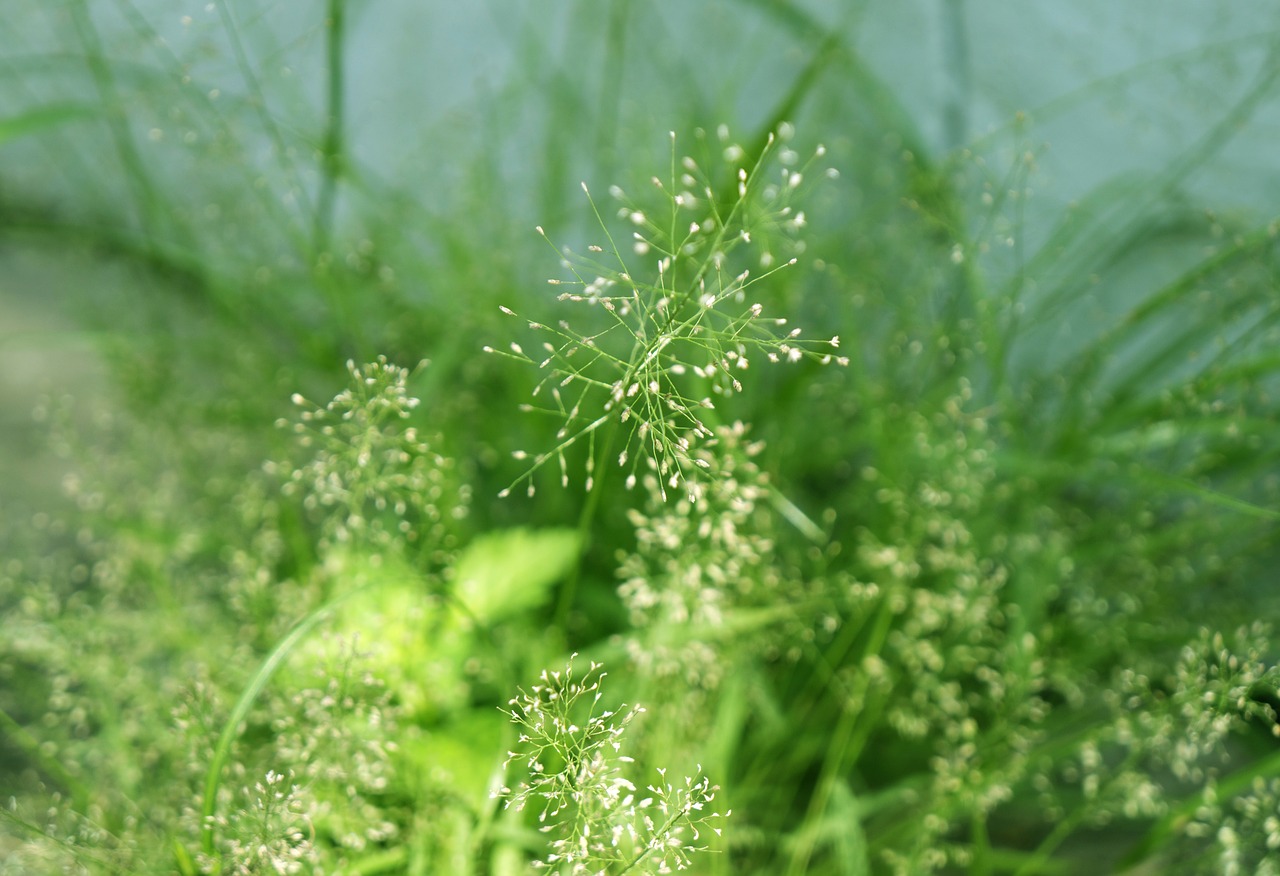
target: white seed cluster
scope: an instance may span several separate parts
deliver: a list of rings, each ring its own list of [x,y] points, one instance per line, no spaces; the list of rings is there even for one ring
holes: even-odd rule
[[[516,457],[530,464],[504,495],[520,483],[533,492],[532,473],[554,460],[559,466],[562,485],[569,483],[567,449],[586,438],[591,444],[585,476],[588,491],[595,481],[596,435],[606,425],[622,433],[608,440],[630,488],[648,473],[655,477],[664,498],[670,489],[695,497],[705,463],[692,449],[713,436],[704,412],[715,409],[718,400],[742,391],[746,373],[755,360],[848,364],[848,358],[835,353],[840,338],[814,340],[757,301],[757,284],[797,262],[795,256],[780,262],[768,249],[758,253],[755,265],[742,265],[739,250],[760,247],[782,234],[788,241],[806,222],[789,203],[804,174],[784,166],[793,152],[778,149],[775,138],[753,164],[736,167],[737,192],[727,207],[721,204],[707,171],[691,156],[675,161],[674,140],[671,180],[652,180],[663,207],[655,211],[642,207],[616,186],[609,191],[620,205],[618,216],[634,228],[635,252],[650,259],[646,271],[633,271],[603,219],[600,223],[607,245],[591,245],[585,255],[556,251],[572,280],[552,279],[552,285],[572,287],[559,295],[561,302],[585,306],[583,329],[564,318],[553,325],[530,320],[527,327],[539,339],[531,352],[518,343],[484,349],[543,371],[528,409],[545,412],[563,421],[554,448],[535,454],[517,450]],[[784,163],[781,185],[764,180],[766,164],[778,154]],[[743,157],[728,145],[725,155]],[[514,309],[502,306],[502,312],[516,318]]]
[[[243,791],[250,804],[222,819],[224,831],[229,837],[221,863],[235,876],[256,876],[260,874],[298,874],[311,872],[320,861],[313,844],[314,828],[309,817],[301,786],[293,782],[293,776],[268,770],[262,779]]]
[[[301,495],[304,507],[319,519],[324,541],[329,544],[359,542],[381,550],[409,544],[451,547],[450,522],[466,515],[470,492],[453,479],[453,461],[432,450],[431,444],[415,427],[404,425],[420,402],[407,391],[411,372],[382,358],[360,367],[348,361],[350,385],[322,408],[295,394],[292,401],[303,409],[298,422],[291,424],[301,446],[311,457],[297,466],[269,466],[272,471],[283,469],[288,477],[282,489],[286,495]]]
[[[315,684],[273,691],[249,717],[249,724],[272,741],[268,746],[227,766],[240,785],[223,785],[216,821],[218,842],[216,854],[205,861],[207,872],[260,873],[320,873],[322,863],[355,856],[372,845],[399,840],[399,829],[380,802],[392,781],[399,721],[384,684],[367,670],[369,655],[350,640],[333,640],[314,671]],[[175,717],[191,741],[195,764],[203,770],[210,727],[199,701],[188,701]],[[196,806],[185,816],[196,834],[201,817]],[[325,835],[324,849],[316,848],[316,834]]]
[[[866,652],[840,682],[852,709],[871,712],[887,732],[880,745],[897,738],[929,766],[929,779],[918,787],[909,834],[881,855],[890,872],[906,875],[967,866],[971,848],[949,841],[960,820],[981,817],[1012,798],[1015,787],[1026,780],[1049,707],[1043,698],[1047,669],[1033,631],[1018,632],[1007,613],[1012,551],[991,552],[991,545],[970,528],[975,509],[988,500],[996,476],[983,420],[964,413],[963,391],[935,418],[901,410],[885,420],[899,440],[901,455],[862,468],[862,486],[874,501],[859,526],[855,542],[858,583],[850,583],[843,633],[868,644]]]
[[[781,572],[774,556],[772,517],[764,506],[770,489],[767,477],[752,460],[764,447],[747,439],[747,427],[737,423],[716,429],[714,440],[695,451],[694,460],[706,461],[708,477],[697,503],[683,497],[672,505],[663,500],[655,477],[649,476],[646,485],[651,497],[648,511],[633,510],[628,514],[637,539],[635,550],[621,557],[619,595],[627,608],[634,632],[626,638],[627,653],[640,674],[676,684],[675,689],[714,690],[731,667],[721,650],[732,641],[723,634],[728,614],[737,609],[778,598]],[[682,629],[680,637],[669,636],[669,629]]]
[[[645,710],[637,706],[603,707],[601,683],[607,673],[594,661],[581,676],[576,674],[573,655],[563,670],[542,672],[539,683],[510,701],[508,713],[520,732],[516,748],[509,752],[506,766],[522,762],[527,777],[513,788],[502,786],[495,794],[517,811],[531,804],[538,805],[541,830],[548,835],[548,853],[533,866],[575,876],[613,872],[664,874],[688,868],[691,855],[703,849],[703,830],[720,831],[713,823],[723,817],[709,808],[719,790],[700,772],[679,782],[668,780],[665,770],[658,770],[658,779],[642,787],[626,775],[625,768],[635,761],[623,752],[626,728]]]

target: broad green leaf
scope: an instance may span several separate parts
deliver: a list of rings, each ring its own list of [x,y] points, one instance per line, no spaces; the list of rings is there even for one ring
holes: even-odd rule
[[[548,600],[551,585],[571,571],[581,552],[581,538],[574,529],[512,529],[487,534],[473,541],[458,560],[455,572],[455,595],[477,623],[484,625],[536,608]]]

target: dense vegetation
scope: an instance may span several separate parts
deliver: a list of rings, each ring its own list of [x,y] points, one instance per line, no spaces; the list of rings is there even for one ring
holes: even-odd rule
[[[5,518],[0,544],[0,873],[643,874],[1272,873],[1280,843],[1280,667],[1272,629],[1280,511],[1280,248],[1266,180],[1245,193],[1229,188],[1233,144],[1274,126],[1280,75],[1280,20],[1140,63],[973,136],[958,97],[935,136],[868,59],[864,14],[793,2],[493,4],[483,36],[501,43],[482,80],[457,48],[478,25],[457,12],[328,0],[324,10],[223,0],[182,9],[64,0],[0,13],[0,262],[38,291],[7,304],[57,313],[58,333],[7,333],[6,347],[48,367],[35,408],[6,413]],[[1172,79],[1196,125],[1084,191],[1054,191],[1053,136],[1117,104],[1130,111]],[[939,7],[956,89],[983,41],[957,3]],[[446,53],[441,82],[411,79],[420,51]],[[431,20],[429,47],[406,44],[421,15]]]

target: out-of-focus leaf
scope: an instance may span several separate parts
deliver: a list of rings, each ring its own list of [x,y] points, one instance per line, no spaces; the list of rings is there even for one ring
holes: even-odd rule
[[[453,720],[433,726],[430,732],[412,731],[399,741],[401,758],[411,780],[426,788],[445,789],[465,801],[472,812],[479,812],[488,805],[495,777],[505,755],[507,716],[499,709],[486,707],[459,712]]]
[[[551,586],[571,570],[581,551],[581,538],[574,529],[512,529],[487,534],[476,539],[459,558],[456,569],[455,595],[478,623],[487,624],[542,605],[548,598]]]

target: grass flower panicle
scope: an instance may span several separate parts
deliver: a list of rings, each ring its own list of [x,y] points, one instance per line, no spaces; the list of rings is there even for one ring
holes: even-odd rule
[[[642,787],[625,774],[634,759],[623,753],[625,731],[644,710],[637,706],[601,707],[603,668],[593,661],[581,676],[575,673],[574,654],[562,671],[543,671],[539,683],[510,701],[507,714],[520,731],[515,749],[509,752],[505,766],[523,762],[526,778],[513,788],[503,787],[496,792],[510,809],[520,810],[533,803],[539,806],[539,829],[549,835],[548,854],[534,866],[560,874],[668,873],[689,867],[690,855],[704,849],[704,829],[719,835],[718,819],[724,817],[709,808],[719,790],[700,772],[679,782],[668,781],[665,769],[658,769],[658,780]]]
[[[735,638],[727,633],[736,612],[753,607],[764,608],[795,596],[789,579],[776,554],[771,498],[774,489],[754,459],[764,448],[763,442],[749,440],[745,424],[716,427],[714,437],[696,450],[693,458],[706,462],[707,483],[697,485],[698,502],[684,496],[672,503],[665,501],[655,476],[644,479],[651,500],[645,510],[631,509],[627,515],[636,535],[635,550],[619,553],[619,595],[629,614],[633,631],[624,638],[629,658],[641,676],[673,683],[672,689],[712,690],[733,667],[724,650],[734,648]],[[760,653],[770,653],[779,646],[756,637],[751,646]],[[672,627],[682,630],[680,636],[670,636]]]
[[[569,483],[567,450],[587,438],[586,485],[590,492],[601,463],[623,468],[628,489],[649,471],[656,476],[660,494],[679,488],[694,497],[708,462],[693,452],[696,445],[712,438],[718,400],[737,393],[753,360],[848,364],[848,358],[836,354],[839,337],[815,341],[783,317],[769,312],[756,286],[797,261],[794,256],[779,264],[764,246],[768,241],[787,240],[805,224],[789,203],[802,181],[802,172],[783,168],[783,184],[765,182],[765,167],[778,153],[774,136],[752,166],[736,166],[734,194],[723,202],[703,164],[686,155],[677,165],[673,134],[671,178],[652,182],[663,203],[659,210],[644,210],[617,187],[610,189],[622,219],[635,227],[636,254],[650,261],[649,269],[632,268],[587,188],[583,185],[607,245],[591,245],[584,254],[556,250],[572,280],[552,279],[561,302],[583,306],[590,328],[578,328],[565,317],[552,324],[531,320],[526,323],[536,340],[531,353],[520,343],[485,350],[544,372],[532,393],[538,401],[526,407],[562,421],[551,450],[533,454],[518,450],[515,457],[530,464],[503,495],[522,482],[532,492],[534,472],[555,460],[563,486]],[[758,266],[735,266],[742,248],[757,247]],[[503,305],[502,313],[519,318],[516,311]],[[600,430],[609,436],[597,445]],[[740,155],[727,145],[725,155]]]
[[[193,856],[204,873],[301,873],[340,872],[349,858],[398,838],[401,830],[381,804],[393,784],[400,716],[383,683],[369,670],[372,655],[359,649],[355,641],[328,642],[321,659],[311,666],[310,678],[281,677],[245,717],[241,739],[268,739],[268,745],[239,744],[225,771],[236,780],[219,785],[213,814],[203,811],[198,798],[183,809],[182,820],[188,837],[201,837],[206,824],[213,824],[215,839]],[[193,687],[174,713],[174,724],[190,752],[187,763],[194,786],[208,766],[207,740],[227,718],[204,680]]]
[[[379,551],[409,546],[435,553],[438,561],[454,543],[452,524],[467,514],[469,491],[453,477],[453,461],[432,449],[432,444],[416,427],[406,424],[421,403],[407,389],[413,372],[381,358],[362,366],[347,362],[350,385],[324,406],[317,406],[296,393],[292,402],[302,409],[298,422],[278,421],[296,432],[299,447],[311,457],[297,466],[270,464],[267,471],[285,474],[284,494],[300,496],[305,510],[319,519],[324,542],[335,545],[365,544]]]
[[[241,793],[251,802],[242,809],[235,810],[224,828],[229,838],[225,854],[217,863],[208,861],[209,873],[229,867],[229,872],[235,876],[258,876],[262,874],[297,874],[312,872],[319,861],[314,845],[314,828],[307,814],[308,803],[300,785],[293,783],[292,776],[268,770],[263,778]]]

